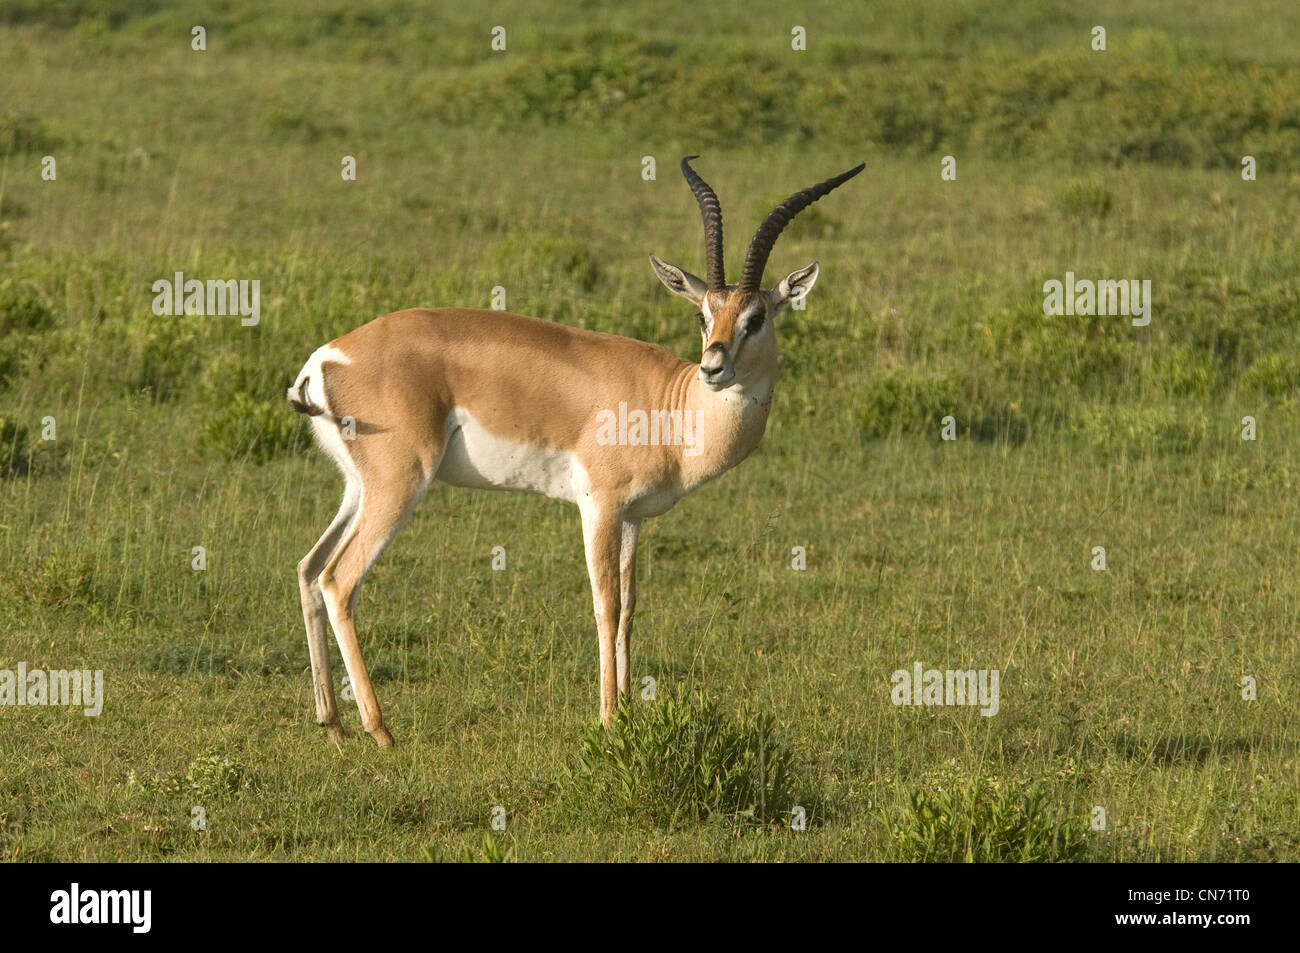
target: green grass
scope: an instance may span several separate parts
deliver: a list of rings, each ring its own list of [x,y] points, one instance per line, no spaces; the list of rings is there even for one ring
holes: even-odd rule
[[[737,19],[683,5],[540,14],[529,4],[500,4],[486,20],[467,7],[157,4],[118,0],[87,19],[81,3],[16,2],[0,13],[0,54],[8,82],[0,127],[0,665],[104,670],[105,712],[0,707],[0,856],[5,859],[1300,860],[1297,735],[1300,387],[1300,122],[1300,7],[1282,3],[1194,11],[1160,0],[1083,11],[1071,4],[953,2],[914,12],[815,6],[795,20],[774,0]],[[751,459],[644,530],[633,677],[656,679],[659,701],[636,699],[607,743],[596,722],[597,648],[576,509],[544,499],[437,486],[370,577],[360,603],[361,640],[397,749],[377,750],[348,702],[342,752],[316,726],[294,566],[334,515],[342,482],[282,397],[311,350],[376,315],[408,306],[484,305],[502,284],[510,310],[638,337],[698,358],[694,317],[654,281],[645,253],[701,270],[700,218],[675,162],[693,152],[723,201],[732,269],[762,214],[787,194],[866,158],[868,171],[796,220],[778,243],[769,277],[819,258],[823,275],[805,310],[778,319],[784,366],[766,439]],[[1042,283],[1066,275],[1152,280],[1152,322],[1042,315]],[[913,664],[1002,671],[1000,711],[891,705],[890,673]],[[260,279],[263,319],[153,316],[151,282],[173,274]],[[491,55],[489,29],[507,25],[509,52]],[[1108,26],[1108,53],[1088,51],[1093,24]],[[788,50],[792,23],[808,27],[808,52]],[[207,53],[188,49],[193,24],[209,29]],[[358,156],[358,182],[340,180],[341,156]],[[957,156],[958,181],[940,181],[941,156]],[[1259,158],[1259,181],[1240,179],[1244,154]],[[58,180],[40,181],[42,155],[57,157]],[[959,439],[940,440],[940,418],[952,414]],[[641,180],[642,156],[657,157],[658,179]],[[793,546],[807,547],[807,571],[791,570]],[[507,548],[507,572],[490,569],[495,545]],[[207,570],[191,569],[192,547],[206,547]],[[773,787],[768,744],[783,768]]]

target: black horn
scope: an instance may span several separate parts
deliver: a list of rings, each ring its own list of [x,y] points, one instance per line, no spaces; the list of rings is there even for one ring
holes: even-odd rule
[[[793,195],[775,208],[767,217],[755,233],[748,250],[738,289],[742,293],[753,293],[758,291],[766,264],[777,237],[795,216],[810,205],[862,171],[866,164],[861,162],[858,166]]]
[[[714,191],[690,166],[688,162],[699,157],[693,155],[682,158],[680,168],[695,196],[701,212],[706,244],[707,283],[709,291],[725,291],[725,279],[723,249],[723,227],[720,203]]]

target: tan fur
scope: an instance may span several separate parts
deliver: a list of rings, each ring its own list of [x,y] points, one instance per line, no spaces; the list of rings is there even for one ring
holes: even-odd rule
[[[408,455],[430,474],[443,447],[443,423],[453,406],[468,408],[482,425],[501,438],[540,447],[573,451],[608,501],[622,509],[651,489],[682,496],[735,465],[755,447],[763,435],[776,371],[775,343],[755,362],[746,385],[767,390],[761,402],[737,403],[710,391],[696,377],[697,368],[654,344],[496,311],[461,309],[416,309],[385,315],[330,343],[353,361],[347,365],[327,365],[325,384],[334,417],[353,416],[359,433],[351,448],[354,461],[366,473],[374,459]],[[624,402],[632,408],[701,411],[700,455],[690,458],[674,446],[600,446],[597,441],[596,413]],[[728,310],[715,323],[714,338],[729,331]]]

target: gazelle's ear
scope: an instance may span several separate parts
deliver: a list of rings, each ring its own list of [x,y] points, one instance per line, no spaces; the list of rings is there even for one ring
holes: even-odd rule
[[[782,280],[772,293],[771,303],[774,311],[778,311],[788,306],[792,299],[798,296],[806,296],[816,282],[819,272],[819,263],[815,261],[809,265],[792,273]]]
[[[663,261],[651,254],[650,261],[659,279],[668,290],[692,302],[696,307],[700,306],[707,289],[705,282],[696,276]]]

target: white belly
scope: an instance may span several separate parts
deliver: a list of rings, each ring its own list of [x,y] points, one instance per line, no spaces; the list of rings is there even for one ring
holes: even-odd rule
[[[457,486],[482,489],[512,489],[536,493],[557,499],[576,502],[580,493],[586,492],[586,474],[572,452],[538,448],[505,440],[489,433],[464,409],[454,408],[447,417],[445,451],[435,475],[438,480]]]

